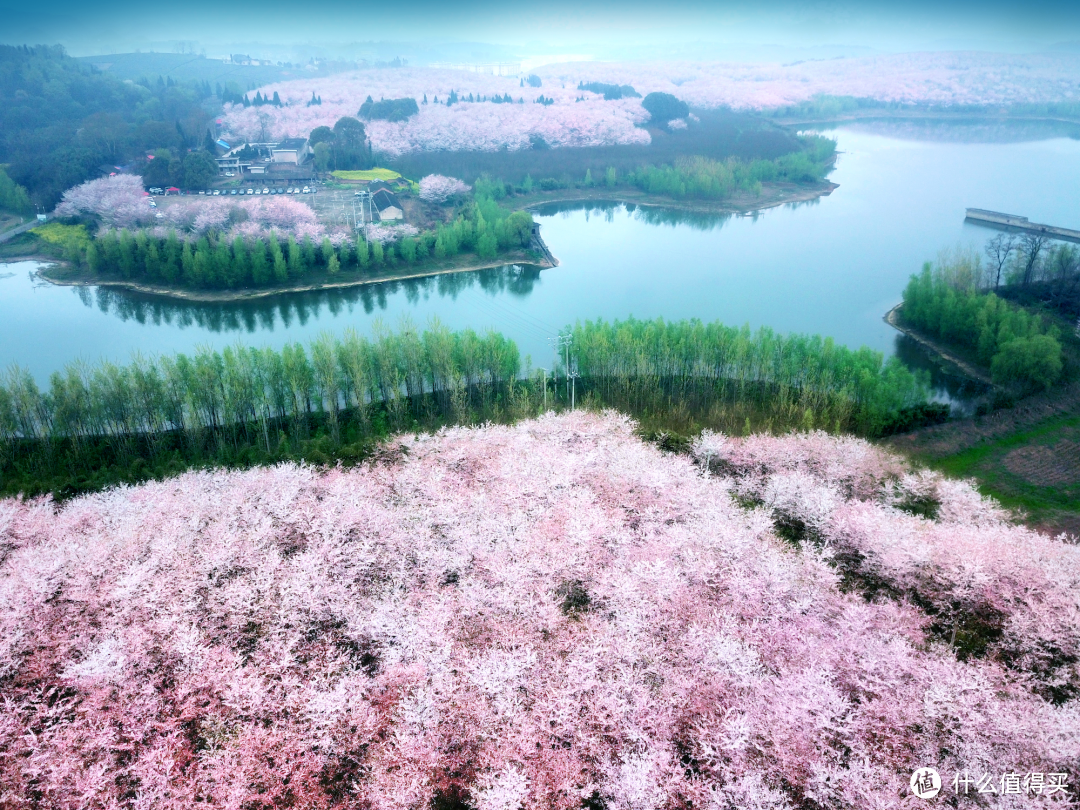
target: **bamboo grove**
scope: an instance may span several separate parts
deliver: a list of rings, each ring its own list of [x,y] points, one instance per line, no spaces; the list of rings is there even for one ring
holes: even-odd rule
[[[895,431],[913,411],[927,407],[925,385],[897,362],[865,349],[853,351],[816,337],[786,336],[695,322],[634,321],[580,324],[564,333],[571,340],[569,378],[563,363],[554,377],[523,366],[517,346],[499,333],[453,332],[435,320],[422,332],[406,319],[396,332],[378,324],[370,340],[350,331],[339,337],[324,334],[309,345],[287,344],[281,351],[240,346],[153,358],[136,355],[128,365],[75,363],[54,374],[42,389],[27,370],[13,366],[0,381],[0,492],[71,494],[115,483],[169,475],[197,465],[241,466],[301,459],[316,463],[364,459],[392,432],[535,416],[545,408],[565,408],[574,400],[587,407],[616,407],[642,418],[644,424],[691,430],[706,426],[730,432],[816,428],[872,435]]]

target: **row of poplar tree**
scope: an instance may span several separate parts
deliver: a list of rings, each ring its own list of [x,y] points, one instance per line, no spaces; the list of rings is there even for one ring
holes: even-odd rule
[[[279,351],[240,346],[153,358],[137,355],[129,365],[74,363],[51,375],[47,388],[40,388],[28,371],[14,366],[0,381],[0,491],[25,493],[93,489],[113,482],[174,473],[203,463],[246,464],[298,458],[321,462],[364,455],[362,448],[394,431],[423,426],[521,418],[575,402],[593,407],[616,407],[652,423],[697,425],[734,432],[811,428],[881,434],[903,413],[926,405],[927,385],[894,360],[885,363],[879,353],[864,349],[853,351],[816,337],[788,336],[693,322],[633,321],[583,323],[564,333],[571,345],[556,371],[559,384],[544,371],[523,370],[517,345],[497,332],[452,331],[435,321],[423,332],[406,320],[396,332],[377,326],[371,340],[350,331],[339,339],[325,334],[306,347],[294,342]],[[580,376],[571,381],[566,374],[565,359]]]

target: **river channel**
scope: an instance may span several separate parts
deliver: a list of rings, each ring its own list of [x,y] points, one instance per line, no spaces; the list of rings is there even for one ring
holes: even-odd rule
[[[1080,126],[1021,123],[867,121],[822,130],[838,139],[840,155],[830,179],[840,185],[830,196],[745,216],[706,216],[616,204],[550,205],[537,213],[546,243],[562,263],[554,269],[515,267],[231,304],[184,303],[102,288],[57,287],[34,278],[35,262],[0,263],[0,366],[19,362],[44,383],[50,373],[77,359],[126,361],[132,353],[189,352],[203,344],[219,348],[238,342],[275,347],[350,328],[369,335],[380,318],[391,329],[405,316],[421,326],[435,316],[452,328],[497,329],[516,341],[535,367],[552,365],[548,338],[575,320],[639,317],[692,318],[826,335],[850,346],[866,345],[920,366],[925,360],[881,318],[898,300],[908,277],[945,248],[982,244],[993,232],[964,221],[965,207],[988,208],[1022,215],[1038,222],[1080,228]],[[940,395],[963,398],[947,378],[937,377]]]

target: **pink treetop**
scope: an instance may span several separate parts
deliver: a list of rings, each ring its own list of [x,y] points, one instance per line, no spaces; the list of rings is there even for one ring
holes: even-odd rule
[[[472,187],[456,178],[433,174],[421,179],[419,183],[419,197],[425,201],[439,203],[445,202],[453,197],[466,194]]]
[[[75,216],[82,214],[96,215],[108,227],[129,228],[154,219],[154,209],[149,206],[140,177],[126,173],[84,182],[64,192],[61,202],[55,210],[55,215],[60,217]]]
[[[701,439],[698,464],[641,442],[624,417],[577,412],[519,423],[395,438],[380,463],[346,469],[285,465],[234,472],[204,471],[66,501],[0,499],[0,784],[6,805],[57,807],[329,807],[418,808],[453,799],[482,810],[578,810],[586,801],[624,810],[679,808],[909,807],[911,771],[932,764],[948,781],[956,771],[1064,773],[1076,785],[1080,722],[1075,699],[1047,702],[1043,670],[987,652],[961,660],[932,617],[903,596],[935,577],[930,561],[946,568],[930,595],[942,605],[1003,582],[1009,593],[994,604],[1004,625],[1038,614],[1068,638],[1076,548],[996,521],[994,509],[940,479],[905,480],[902,462],[861,442],[813,434],[789,438]],[[868,600],[832,542],[815,542],[813,531],[866,555],[887,584]],[[932,485],[941,505],[938,519],[911,516],[898,505]],[[798,515],[813,529],[801,544],[780,533]],[[1013,808],[1037,797],[993,795],[987,804]],[[1060,615],[1012,597],[1021,593],[1051,602]],[[1016,565],[995,567],[1007,549]]]
[[[419,113],[404,122],[370,121],[365,124],[374,150],[391,156],[421,150],[512,150],[529,148],[532,138],[539,135],[552,147],[648,144],[651,138],[641,125],[650,118],[637,98],[608,101],[598,94],[576,89],[579,81],[631,84],[643,95],[653,91],[668,92],[698,108],[770,109],[797,104],[823,94],[911,104],[957,105],[1068,102],[1077,100],[1075,56],[1062,54],[917,53],[803,62],[795,65],[706,62],[595,62],[554,64],[536,70],[543,79],[543,88],[521,88],[517,79],[462,71],[425,68],[356,71],[318,79],[298,79],[261,88],[266,97],[277,91],[287,107],[226,105],[225,126],[234,135],[255,140],[306,135],[318,125],[332,126],[341,116],[356,116],[363,99],[413,97],[420,105]],[[511,96],[515,103],[466,102],[445,106],[451,89],[461,97]],[[306,106],[313,92],[323,98],[322,105]],[[540,95],[554,102],[550,105],[535,103]]]
[[[385,225],[372,223],[363,228],[364,237],[369,242],[377,242],[383,244],[418,235],[419,231],[416,227],[408,224],[394,225]]]

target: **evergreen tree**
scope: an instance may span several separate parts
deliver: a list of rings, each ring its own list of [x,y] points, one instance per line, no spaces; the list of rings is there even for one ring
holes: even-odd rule
[[[335,250],[328,237],[324,237],[321,247],[323,265],[329,267],[331,257],[335,256]]]
[[[196,277],[194,257],[194,252],[190,243],[185,241],[183,244],[181,252],[181,271],[183,280],[186,286],[192,287],[196,286]]]
[[[213,248],[212,277],[210,281],[211,286],[218,287],[232,287],[234,279],[229,244],[223,239],[218,239]]]
[[[356,246],[356,261],[358,268],[362,270],[367,268],[370,263],[370,251],[368,242],[364,239],[358,239]]]
[[[170,283],[177,281],[182,276],[182,247],[175,231],[170,230],[165,242],[162,272],[163,278]]]
[[[372,258],[372,264],[376,266],[381,266],[384,262],[384,250],[382,244],[377,241],[373,241],[370,243]]]
[[[355,261],[355,253],[349,242],[343,241],[338,250],[339,261],[342,269],[347,270],[354,269]]]
[[[119,269],[121,274],[126,280],[134,277],[136,270],[136,264],[137,260],[133,235],[126,228],[121,231],[118,245],[119,257]]]
[[[86,255],[86,265],[90,273],[94,275],[99,275],[102,271],[102,261],[100,252],[95,241],[91,241],[87,248]]]
[[[289,274],[289,269],[279,243],[275,234],[271,234],[269,242],[270,244],[270,254],[272,261],[272,265],[274,280],[280,284],[284,283],[288,280]]]
[[[159,249],[159,243],[157,239],[151,239],[148,244],[146,249],[145,272],[148,277],[155,280],[163,278],[161,253]]]
[[[193,272],[192,276],[193,280],[192,286],[199,288],[206,286],[212,277],[213,273],[213,258],[211,249],[207,238],[203,237],[197,243],[194,253]]]
[[[298,278],[302,276],[304,272],[303,259],[300,247],[292,236],[289,236],[287,243],[288,265],[288,271],[289,277]]]
[[[267,257],[266,244],[261,240],[257,240],[251,246],[249,252],[250,256],[251,272],[252,281],[255,286],[265,286],[271,281],[271,268],[268,264]]]
[[[229,287],[245,286],[251,282],[251,274],[249,250],[243,238],[238,235],[234,240],[232,246],[232,270],[229,283]]]

